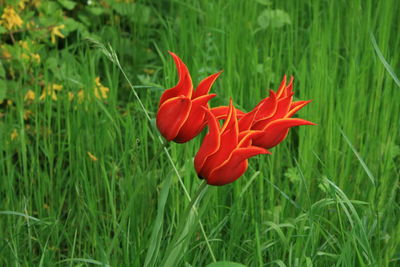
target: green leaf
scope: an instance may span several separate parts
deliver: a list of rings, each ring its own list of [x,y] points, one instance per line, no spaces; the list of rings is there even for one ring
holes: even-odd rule
[[[5,98],[6,92],[6,88],[7,90],[6,84],[4,80],[0,79],[0,101],[1,101]]]
[[[271,5],[271,1],[269,0],[256,0],[256,2],[262,5],[268,6]]]
[[[269,9],[265,9],[259,16],[257,20],[257,21],[259,25],[262,29],[265,29],[269,27],[274,28],[279,28],[285,26],[283,25],[291,24],[291,22],[289,14],[284,11],[279,9],[273,10]]]
[[[64,21],[65,28],[63,30],[64,33],[67,34],[76,30],[82,30],[87,28],[81,23],[71,18],[66,18]]]
[[[58,0],[59,3],[65,8],[69,10],[75,9],[73,8],[75,7],[77,3],[73,2],[75,1],[65,0]]]
[[[298,172],[297,168],[288,168],[285,173],[284,175],[291,181],[289,182],[296,183],[301,181],[301,178]]]
[[[139,4],[135,4],[134,12],[134,16],[129,17],[132,22],[137,23],[145,24],[149,23],[151,13],[151,9],[147,6]]]
[[[0,78],[4,78],[6,73],[3,65],[1,61],[0,63]]]
[[[207,267],[246,267],[246,266],[240,263],[233,262],[227,261],[220,261],[218,262],[212,263],[206,266]]]
[[[101,15],[105,13],[105,9],[100,7],[87,7],[87,9],[86,7],[87,11],[93,15],[97,16]]]
[[[4,27],[0,25],[0,34],[6,33],[7,31]]]
[[[59,4],[56,3],[58,2],[48,1],[43,1],[39,7],[39,10],[43,12],[44,14],[52,16],[56,13],[61,11],[60,8]]]
[[[84,25],[89,26],[91,25],[91,21],[89,17],[81,13],[79,13],[78,16],[78,18]]]
[[[153,227],[148,248],[147,253],[145,260],[144,267],[150,266],[154,266],[160,250],[161,242],[163,233],[163,229],[165,212],[164,212],[166,204],[167,199],[169,195],[169,191],[172,179],[170,176],[163,185],[159,198],[158,202],[157,215]]]

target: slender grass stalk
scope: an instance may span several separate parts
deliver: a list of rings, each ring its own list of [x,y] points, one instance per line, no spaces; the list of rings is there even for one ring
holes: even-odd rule
[[[127,76],[120,63],[118,57],[116,53],[110,45],[107,51],[104,45],[94,41],[92,41],[100,48],[102,52],[106,54],[109,59],[115,64],[116,64],[119,69],[128,83],[131,90],[134,94],[135,97],[139,103],[149,123],[151,124],[151,118],[148,112],[136,91],[135,88]],[[180,184],[188,201],[193,204],[194,203],[189,193],[175,164],[173,161],[171,156],[166,146],[166,144],[158,131],[156,131],[158,139],[163,147],[168,159],[172,166],[178,178]],[[213,262],[216,262],[216,259],[203,225],[200,218],[198,218],[198,222],[203,236],[205,240]],[[197,214],[197,209],[194,208],[195,213]],[[203,185],[200,189],[201,189],[205,186]]]

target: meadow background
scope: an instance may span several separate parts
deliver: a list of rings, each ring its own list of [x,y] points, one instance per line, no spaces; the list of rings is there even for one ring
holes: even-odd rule
[[[396,0],[374,1],[370,0],[334,1],[213,0],[195,1],[184,0],[88,1],[16,1],[0,0],[0,265],[5,266],[205,266],[215,261],[233,261],[248,266],[400,266],[400,168],[400,83],[398,77],[400,66],[400,3]],[[192,196],[201,182],[194,171],[193,158],[200,144],[201,137],[183,145],[172,143],[161,145],[154,121],[161,92],[177,83],[176,70],[168,50],[177,53],[188,66],[195,84],[205,77],[219,70],[225,70],[211,90],[219,95],[210,102],[212,106],[227,105],[231,96],[236,106],[248,111],[266,95],[269,89],[277,89],[284,74],[295,76],[295,97],[299,100],[314,100],[299,112],[300,117],[319,124],[292,129],[287,139],[272,151],[272,155],[251,158],[247,173],[233,184],[208,188],[197,208],[199,216],[187,209],[189,202],[185,191]],[[129,84],[113,58],[108,43],[115,52],[123,69],[150,115],[149,122]]]

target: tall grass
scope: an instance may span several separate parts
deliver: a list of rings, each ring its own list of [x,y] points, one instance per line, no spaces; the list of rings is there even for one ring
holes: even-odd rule
[[[248,172],[235,183],[222,187],[210,187],[198,207],[199,216],[187,220],[184,215],[189,202],[160,142],[153,121],[149,122],[119,69],[98,50],[85,43],[71,44],[69,49],[57,55],[67,66],[62,76],[65,91],[89,86],[95,76],[100,76],[111,91],[107,101],[86,101],[80,104],[61,97],[58,101],[35,102],[30,107],[34,113],[30,120],[24,120],[23,94],[15,90],[19,100],[6,110],[0,122],[0,230],[0,265],[78,265],[143,266],[160,266],[162,260],[171,257],[168,247],[184,223],[189,232],[176,255],[179,266],[204,266],[213,261],[197,221],[200,217],[216,260],[236,261],[249,266],[398,266],[400,259],[399,155],[400,89],[392,75],[399,75],[400,58],[397,49],[400,45],[398,18],[400,7],[397,1],[276,1],[268,7],[253,1],[177,1],[142,2],[150,6],[157,26],[150,31],[147,25],[134,25],[133,46],[126,45],[127,36],[120,36],[116,29],[99,33],[104,42],[110,42],[120,57],[122,64],[150,115],[154,117],[162,90],[174,85],[177,80],[175,68],[166,50],[175,51],[187,64],[195,83],[210,74],[223,69],[223,73],[211,90],[219,95],[211,101],[211,106],[226,105],[231,96],[238,107],[249,110],[267,95],[268,89],[276,90],[284,74],[295,76],[295,97],[314,101],[300,112],[300,116],[319,125],[294,128],[283,143],[272,150],[273,154],[251,159]],[[197,139],[183,145],[171,143],[166,146],[186,188],[193,195],[200,183],[193,168],[193,159],[202,138]],[[264,8],[281,9],[289,14],[292,23],[283,27],[258,30],[257,18]],[[142,68],[153,68],[155,73],[147,76],[143,75]],[[145,48],[152,49],[159,57],[151,59]],[[17,129],[18,137],[11,141],[10,132]],[[52,76],[44,72],[45,79],[50,83]],[[97,157],[97,161],[90,158],[88,152]],[[123,55],[133,54],[133,61]],[[38,84],[35,93],[41,94]]]

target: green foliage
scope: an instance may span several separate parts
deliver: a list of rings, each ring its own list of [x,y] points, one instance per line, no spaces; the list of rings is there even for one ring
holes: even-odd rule
[[[207,267],[244,267],[246,266],[238,263],[226,261],[219,261],[221,262],[217,262],[207,265]]]
[[[21,26],[14,16],[14,25],[0,23],[0,240],[0,266],[87,266],[162,266],[162,262],[180,266],[219,266],[240,264],[250,266],[399,266],[400,236],[399,177],[400,169],[400,93],[398,79],[400,37],[396,28],[400,6],[396,1],[339,1],[333,5],[326,1],[225,1],[153,0],[119,1],[43,1],[36,6],[36,1],[5,1],[0,1],[0,17],[3,22],[6,8],[11,6],[24,22]],[[154,118],[162,90],[174,86],[178,77],[168,50],[175,52],[186,62],[196,84],[204,77],[222,69],[223,73],[211,90],[219,95],[211,101],[212,106],[225,105],[231,96],[236,106],[248,111],[272,89],[276,90],[283,75],[293,75],[295,96],[300,100],[314,99],[299,115],[318,124],[291,130],[285,141],[269,155],[251,159],[247,173],[230,186],[210,187],[197,207],[198,215],[189,207],[185,189],[192,198],[200,183],[193,168],[193,158],[200,145],[201,137],[186,144],[161,144],[154,126]],[[145,108],[145,113],[119,67],[109,45],[113,48],[125,73]],[[62,25],[57,34],[51,30]]]
[[[269,9],[265,9],[258,17],[257,21],[261,29],[267,29],[268,27],[273,28],[280,28],[284,26],[285,25],[290,25],[291,23],[290,16],[284,11],[279,9],[273,10]]]

